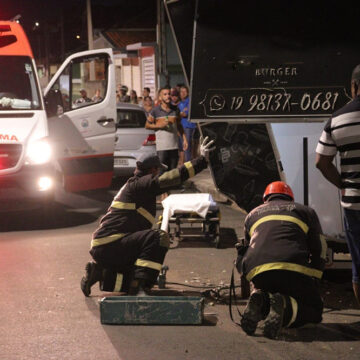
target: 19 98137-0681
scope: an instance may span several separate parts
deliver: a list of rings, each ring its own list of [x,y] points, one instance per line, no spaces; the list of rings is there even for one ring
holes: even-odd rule
[[[223,92],[211,90],[207,92],[206,99],[202,104],[205,105],[206,113],[210,116],[215,116],[219,115],[224,116],[240,115],[266,113],[280,114],[292,113],[303,114],[308,112],[313,113],[330,113],[349,100],[344,89],[321,89],[317,88],[304,90],[300,89],[251,89],[224,91]]]

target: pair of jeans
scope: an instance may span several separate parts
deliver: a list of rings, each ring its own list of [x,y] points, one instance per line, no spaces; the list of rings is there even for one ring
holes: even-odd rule
[[[359,284],[360,282],[359,275],[360,277],[360,210],[353,210],[344,208],[344,217],[345,233],[347,242],[352,259],[352,282]]]
[[[190,161],[192,158],[192,148],[193,136],[196,128],[184,128],[184,132],[188,145],[187,151],[186,149],[184,152],[184,158],[185,162]],[[180,151],[183,151],[183,141],[181,137],[179,139],[179,147]]]

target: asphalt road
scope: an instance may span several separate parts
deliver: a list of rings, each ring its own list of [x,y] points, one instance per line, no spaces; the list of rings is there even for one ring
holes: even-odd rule
[[[36,212],[1,215],[0,223],[0,297],[1,301],[0,322],[0,359],[8,360],[19,359],[72,359],[130,360],[145,359],[167,360],[199,359],[359,359],[360,347],[360,310],[353,304],[348,274],[337,283],[325,280],[322,285],[326,306],[323,323],[315,327],[284,331],[279,340],[270,340],[262,337],[261,323],[255,337],[246,336],[229,318],[227,291],[220,292],[221,298],[211,297],[206,299],[204,324],[200,326],[127,326],[101,325],[99,318],[99,300],[105,295],[95,285],[91,298],[85,298],[78,286],[85,264],[90,258],[88,253],[91,234],[116,191],[92,193],[67,199],[68,205],[77,206],[76,210],[70,207],[59,207],[51,224]],[[169,250],[165,262],[170,268],[166,278],[169,283],[179,283],[184,285],[167,284],[168,289],[183,294],[199,295],[202,289],[187,286],[223,286],[229,284],[233,261],[235,257],[234,242],[240,235],[243,215],[226,205],[221,204],[222,218],[221,222],[222,248],[216,249],[204,240],[188,240],[180,242],[176,248]],[[246,301],[239,299],[238,304],[242,311]],[[235,309],[235,317],[239,320]]]

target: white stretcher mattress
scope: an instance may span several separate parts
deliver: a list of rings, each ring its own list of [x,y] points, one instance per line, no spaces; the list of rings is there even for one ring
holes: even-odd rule
[[[161,230],[168,232],[169,219],[176,213],[189,213],[194,212],[203,218],[205,218],[208,212],[210,207],[217,207],[217,204],[209,193],[191,193],[189,194],[175,194],[169,195],[166,199],[162,201],[163,209],[163,217],[162,219]]]

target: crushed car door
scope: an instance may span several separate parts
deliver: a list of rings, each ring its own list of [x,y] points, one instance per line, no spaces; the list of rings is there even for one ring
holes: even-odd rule
[[[104,188],[110,186],[113,173],[113,158],[115,134],[116,104],[115,79],[113,56],[112,49],[99,49],[75,54],[69,57],[54,76],[45,90],[45,100],[49,121],[49,132],[53,145],[58,169],[61,173],[64,187],[66,191],[75,192],[99,188]]]

